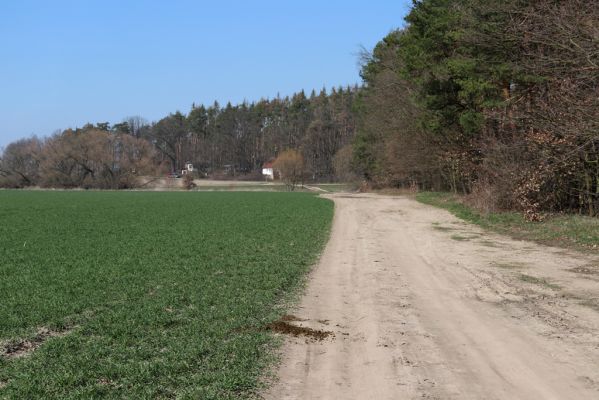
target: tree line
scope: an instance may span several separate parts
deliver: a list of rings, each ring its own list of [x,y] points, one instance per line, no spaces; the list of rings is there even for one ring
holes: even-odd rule
[[[415,2],[407,18],[407,28],[390,33],[365,57],[362,74],[365,84],[358,102],[357,118],[358,122],[353,155],[355,168],[374,185],[411,187],[430,190],[448,190],[465,193],[483,209],[521,209],[532,220],[541,218],[543,211],[575,211],[595,215],[599,212],[599,0],[507,0],[496,2],[481,0],[424,0]]]
[[[108,189],[129,188],[137,186],[139,175],[153,173],[154,151],[149,142],[129,135],[107,130],[107,124],[97,126],[87,125],[80,129],[69,129],[45,139],[35,137],[19,140],[8,145],[3,153],[0,165],[0,186],[14,188],[33,186],[69,188],[101,188]]]
[[[359,86],[313,92],[308,96],[302,91],[285,98],[264,99],[257,102],[221,106],[216,102],[208,107],[194,104],[187,115],[180,112],[172,113],[152,124],[139,117],[130,117],[112,126],[108,123],[88,124],[80,128],[61,131],[45,139],[34,137],[17,141],[7,146],[0,160],[0,186],[17,188],[31,186],[74,188],[130,188],[139,184],[138,176],[160,175],[181,171],[187,162],[191,162],[200,175],[221,178],[261,178],[261,166],[288,149],[298,150],[303,158],[303,172],[309,180],[326,181],[336,179],[334,166],[335,156],[341,148],[350,146],[355,130],[355,119],[352,110]]]

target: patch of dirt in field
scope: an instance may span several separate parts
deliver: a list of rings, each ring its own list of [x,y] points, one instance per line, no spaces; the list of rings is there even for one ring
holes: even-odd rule
[[[317,341],[321,341],[331,336],[334,336],[333,332],[320,330],[302,326],[297,326],[290,323],[290,321],[301,321],[303,320],[293,316],[285,316],[277,321],[270,323],[266,328],[271,331],[282,334],[289,335],[296,337],[306,337]]]
[[[0,389],[1,389],[5,388],[8,384],[9,383],[5,381],[1,381],[0,379]]]
[[[27,356],[34,352],[37,349],[48,339],[54,337],[61,337],[66,335],[72,331],[72,329],[68,329],[63,331],[57,331],[43,327],[38,329],[36,335],[31,338],[19,340],[12,340],[5,343],[0,347],[0,356],[10,359],[19,358]]]

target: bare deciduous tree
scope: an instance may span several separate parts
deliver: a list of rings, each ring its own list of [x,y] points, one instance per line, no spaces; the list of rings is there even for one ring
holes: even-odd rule
[[[304,171],[304,161],[300,152],[294,149],[290,149],[282,152],[276,159],[273,164],[273,168],[278,172],[282,181],[288,186],[289,190],[293,191],[297,185],[303,181]]]
[[[13,187],[19,187],[36,185],[39,177],[39,169],[40,155],[44,142],[36,137],[31,138],[19,140],[8,145],[0,157],[0,179],[2,179],[0,186]]]
[[[115,135],[109,132],[94,129],[79,132],[68,130],[49,139],[43,149],[41,156],[40,170],[41,184],[45,186],[58,187],[87,187],[115,189],[133,187],[137,184],[137,177],[154,171],[154,152],[151,144],[144,140],[135,138],[126,134]]]

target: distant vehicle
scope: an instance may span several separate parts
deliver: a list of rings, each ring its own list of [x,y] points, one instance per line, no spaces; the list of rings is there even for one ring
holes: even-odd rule
[[[175,172],[173,172],[168,174],[168,178],[181,178],[181,175]]]

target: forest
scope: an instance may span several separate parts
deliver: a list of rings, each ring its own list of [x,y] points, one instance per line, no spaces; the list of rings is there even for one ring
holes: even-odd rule
[[[352,111],[359,88],[355,86],[311,93],[309,97],[302,91],[285,98],[264,99],[254,103],[227,104],[223,107],[216,102],[208,107],[194,104],[186,115],[177,111],[154,123],[149,123],[141,117],[130,117],[112,126],[108,123],[88,124],[80,128],[61,131],[44,140],[34,137],[17,141],[8,145],[3,154],[0,166],[0,172],[3,176],[2,187],[20,187],[38,185],[43,187],[130,188],[136,185],[136,175],[161,175],[181,170],[186,162],[191,162],[201,177],[225,179],[261,179],[261,166],[287,149],[301,149],[305,178],[315,181],[331,181],[338,176],[334,170],[335,157],[342,148],[348,148],[347,154],[351,157],[351,143],[355,133],[355,118]]]
[[[487,210],[517,209],[524,211],[530,220],[538,219],[543,211],[574,211],[596,216],[599,205],[599,1],[556,0],[490,2],[481,0],[425,0],[416,2],[406,19],[407,28],[391,33],[380,42],[366,61],[363,68],[364,89],[360,97],[357,133],[353,143],[355,167],[370,181],[382,186],[405,186],[428,190],[448,190],[468,194],[474,205]]]
[[[0,185],[6,187],[66,187],[126,188],[135,186],[136,176],[168,173],[180,169],[187,160],[195,164],[203,176],[243,179],[260,177],[260,166],[292,148],[301,154],[306,181],[359,181],[369,188],[392,187],[465,193],[473,204],[483,210],[520,210],[531,220],[540,219],[543,212],[578,212],[593,216],[599,214],[599,0],[508,0],[497,2],[478,0],[415,0],[402,28],[389,33],[368,53],[361,54],[361,85],[304,93],[236,105],[193,105],[187,115],[177,111],[152,124],[139,117],[131,117],[117,124],[100,123],[58,132],[47,138],[24,138],[5,147],[0,162]]]

